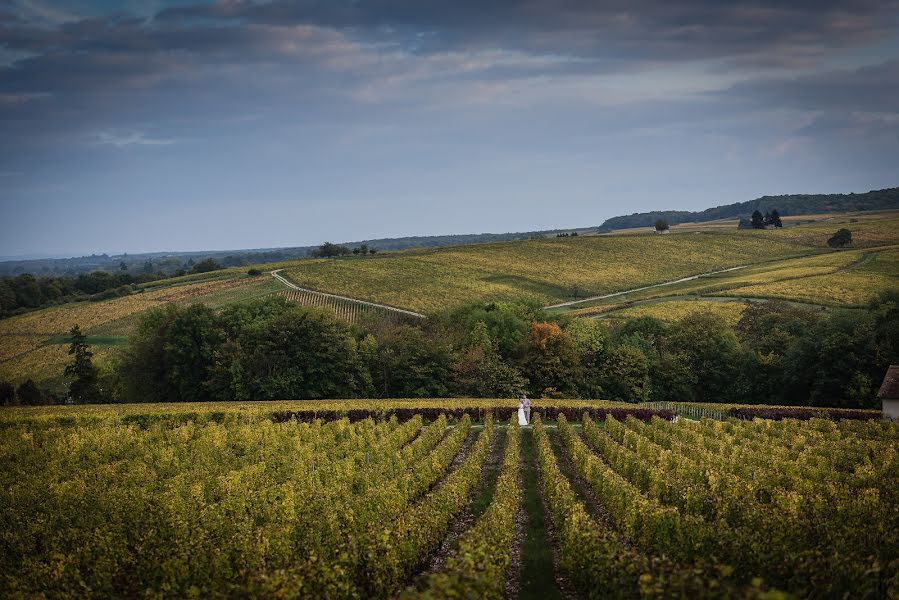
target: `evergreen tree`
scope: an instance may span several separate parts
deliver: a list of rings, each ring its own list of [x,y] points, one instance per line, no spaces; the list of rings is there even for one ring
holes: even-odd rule
[[[752,228],[757,229],[764,229],[765,222],[762,214],[759,210],[755,210],[752,214],[751,219],[751,224]]]
[[[97,381],[97,372],[92,363],[93,353],[89,350],[89,346],[86,342],[86,337],[77,324],[70,330],[71,340],[68,354],[73,357],[73,362],[65,367],[65,376],[74,378],[69,388],[71,398],[77,403],[92,403],[100,401],[100,393]]]
[[[771,224],[779,228],[783,227],[783,225],[779,213],[776,209],[773,209],[770,214]]]

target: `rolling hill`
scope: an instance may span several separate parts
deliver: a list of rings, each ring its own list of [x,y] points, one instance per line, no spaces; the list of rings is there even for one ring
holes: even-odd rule
[[[851,308],[864,303],[881,290],[899,288],[899,267],[896,260],[899,237],[899,219],[887,214],[858,219],[847,215],[773,231],[711,231],[674,233],[663,237],[649,233],[538,239],[380,253],[374,256],[290,261],[265,265],[266,270],[282,269],[281,274],[301,287],[426,313],[435,313],[463,303],[529,298],[545,305],[574,300],[578,303],[563,309],[575,316],[617,316],[633,314],[638,309],[671,318],[700,307],[721,309],[732,319],[737,309],[723,304],[744,299],[782,298],[821,306]],[[284,284],[265,274],[251,278],[242,267],[143,284],[139,293],[104,301],[66,304],[0,320],[0,379],[20,382],[29,377],[50,387],[61,385],[66,356],[66,334],[76,322],[85,331],[101,364],[125,343],[141,312],[169,303],[203,303],[215,307],[257,297],[290,292]],[[605,300],[584,302],[588,297],[673,281],[683,277],[751,264],[740,270],[669,286],[657,287]],[[825,243],[838,227],[848,227],[853,233],[854,249],[833,253]],[[699,300],[704,304],[682,305]]]
[[[890,210],[899,208],[899,188],[889,188],[856,194],[808,194],[765,196],[748,201],[714,207],[700,211],[655,211],[614,217],[606,220],[599,229],[603,231],[653,226],[659,218],[671,224],[708,222],[723,219],[732,219],[750,216],[755,209],[765,213],[776,209],[781,216],[839,213],[854,211]]]

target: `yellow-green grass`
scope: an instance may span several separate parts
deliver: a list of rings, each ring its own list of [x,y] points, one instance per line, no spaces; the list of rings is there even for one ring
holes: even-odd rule
[[[439,311],[451,306],[474,301],[507,300],[529,297],[546,304],[572,299],[576,291],[579,296],[598,295],[666,281],[700,273],[756,262],[811,253],[813,248],[768,237],[717,233],[680,235],[587,236],[484,244],[469,246],[407,251],[366,258],[339,260],[309,260],[298,262],[286,271],[287,277],[301,286],[427,313]]]
[[[673,322],[678,321],[691,314],[698,312],[710,312],[722,318],[728,325],[733,326],[739,321],[747,305],[745,302],[735,301],[693,300],[672,300],[644,304],[604,313],[611,319],[627,319],[648,316],[667,322]]]
[[[876,248],[835,251],[806,257],[771,262],[678,284],[646,290],[596,302],[595,306],[581,305],[576,315],[580,312],[596,314],[608,311],[607,305],[669,297],[725,295],[730,296],[743,296],[734,290],[760,284],[766,284],[821,275],[833,274],[839,278],[846,273],[854,271],[875,258],[879,253],[896,251],[899,247],[894,245]],[[798,301],[815,301],[806,296],[793,298]]]
[[[899,219],[893,218],[882,218],[880,219],[864,220],[860,219],[854,224],[848,219],[842,219],[774,230],[746,230],[739,232],[743,235],[756,236],[769,236],[774,239],[805,245],[827,248],[827,241],[838,229],[845,228],[851,230],[854,248],[868,248],[899,243]],[[894,213],[884,213],[889,217]]]
[[[890,250],[877,253],[856,267],[843,271],[732,288],[718,293],[718,295],[788,299],[822,304],[848,306],[860,306],[868,303],[883,292],[890,290],[899,290],[899,250]]]
[[[98,302],[82,302],[57,306],[6,319],[0,321],[0,379],[18,383],[30,378],[38,382],[59,383],[68,359],[65,337],[73,325],[78,324],[87,335],[95,338],[92,349],[99,364],[116,352],[116,346],[130,334],[140,314],[170,302],[185,304],[195,302],[207,303],[212,306],[220,306],[237,301],[269,294],[284,288],[269,276],[249,277],[232,275],[228,278],[218,278],[161,287],[124,297]]]

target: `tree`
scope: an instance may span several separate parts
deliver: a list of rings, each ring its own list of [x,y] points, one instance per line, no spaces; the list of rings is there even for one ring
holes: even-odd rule
[[[726,401],[736,374],[740,347],[736,336],[727,326],[723,319],[711,312],[695,312],[683,318],[672,327],[664,343],[665,352],[677,356],[677,361],[684,366],[689,374],[692,385],[691,396],[698,401]]]
[[[648,400],[650,387],[650,379],[649,375],[650,365],[649,361],[641,350],[632,346],[625,344],[612,349],[603,366],[603,381],[602,386],[604,399],[638,402]]]
[[[214,271],[222,269],[218,262],[211,258],[208,258],[196,264],[195,264],[191,270],[191,273],[205,273]]]
[[[428,335],[419,327],[408,325],[398,325],[380,331],[376,353],[369,356],[369,368],[377,394],[382,397],[442,397],[449,395],[454,357],[450,344],[438,335]]]
[[[119,270],[122,271],[128,271],[128,266],[124,261],[120,261],[119,266]]]
[[[827,242],[828,246],[835,248],[843,247],[852,244],[852,234],[850,230],[845,228],[840,228]]]
[[[751,224],[752,228],[757,229],[764,229],[765,223],[762,213],[758,210],[756,210],[752,213],[751,220]]]
[[[29,379],[17,387],[16,394],[19,404],[30,406],[41,405],[42,394],[33,380]]]
[[[870,313],[855,314],[845,313],[836,313],[830,318],[822,320],[812,327],[789,348],[784,358],[785,379],[787,386],[784,396],[794,402],[801,401],[820,406],[873,407],[875,403],[875,381],[877,377],[882,377],[886,370],[883,358],[879,357],[876,332],[877,324],[876,316]]]
[[[336,244],[330,242],[326,242],[311,252],[311,257],[324,258],[328,258],[346,255],[351,253],[349,248],[345,246]]]
[[[153,262],[149,260],[144,263],[143,270],[144,273],[149,274],[153,273],[154,269]]]
[[[16,399],[15,388],[13,384],[7,381],[0,381],[0,405],[7,406],[15,404]]]
[[[453,378],[457,392],[463,396],[480,397],[516,397],[525,391],[527,382],[517,369],[506,363],[499,355],[484,322],[477,322],[471,336],[469,344],[458,356],[453,366]]]
[[[665,231],[669,230],[669,225],[667,221],[663,219],[658,219],[655,223],[655,230],[658,232]]]
[[[294,305],[280,311],[275,305],[270,317],[262,316],[249,326],[240,328],[237,337],[230,340],[216,352],[216,370],[224,366],[231,375],[234,398],[238,400],[313,399],[354,397],[367,390],[365,367],[359,357],[357,342],[350,333],[348,327],[331,313],[321,309],[311,309]],[[263,305],[258,305],[264,311],[268,309]]]
[[[76,323],[70,331],[70,345],[68,354],[73,357],[73,362],[65,367],[64,373],[66,377],[74,378],[69,387],[69,394],[72,400],[77,403],[95,403],[100,401],[100,392],[97,381],[97,372],[92,363],[93,353],[89,350],[89,346],[86,342],[86,337]]]
[[[129,343],[122,355],[119,370],[126,399],[133,402],[161,402],[207,400],[206,383],[213,365],[215,352],[224,340],[224,333],[213,310],[201,304],[186,306],[171,304],[143,313],[129,339]]]
[[[582,374],[579,357],[574,341],[570,335],[562,330],[558,324],[535,322],[531,325],[525,345],[525,351],[522,361],[523,371],[530,383],[531,394],[542,396],[545,391],[551,389],[568,396],[576,395],[577,386]]]
[[[611,346],[610,336],[607,327],[602,321],[595,319],[573,319],[564,329],[571,337],[575,345],[583,375],[578,382],[579,394],[585,398],[600,398],[604,397],[602,384],[604,363]]]
[[[782,228],[783,225],[779,213],[776,209],[773,209],[770,214],[770,224],[774,225],[775,227]]]

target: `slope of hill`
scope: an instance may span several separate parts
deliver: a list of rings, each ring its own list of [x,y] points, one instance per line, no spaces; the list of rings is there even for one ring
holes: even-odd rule
[[[659,218],[671,224],[694,222],[700,222],[747,217],[756,209],[764,213],[775,209],[783,216],[806,214],[823,214],[854,211],[886,210],[899,208],[899,188],[889,188],[858,194],[812,194],[765,196],[753,200],[710,208],[702,211],[655,211],[615,217],[606,220],[599,229],[605,231],[641,227],[651,227]]]
[[[747,298],[784,298],[825,306],[858,306],[883,289],[895,289],[899,283],[895,245],[899,244],[899,219],[880,218],[851,223],[848,217],[772,231],[715,231],[659,236],[647,233],[528,240],[431,249],[417,249],[370,256],[303,260],[265,265],[262,269],[279,269],[295,283],[303,287],[426,313],[435,312],[463,303],[530,298],[546,305],[631,289],[741,265],[753,266],[717,276],[628,294],[604,301],[580,303],[566,308],[574,315],[593,315],[637,305],[703,299],[704,306]],[[0,380],[19,382],[31,377],[43,385],[59,387],[67,358],[66,334],[75,323],[81,325],[101,362],[124,345],[140,314],[163,304],[201,302],[214,307],[285,291],[289,288],[268,275],[249,277],[243,268],[144,283],[139,294],[103,301],[66,304],[0,320]],[[854,249],[831,254],[825,241],[841,226],[853,232]],[[668,304],[652,309],[673,316],[696,307]],[[732,318],[735,307],[720,307]]]

